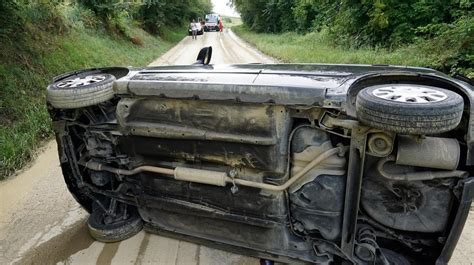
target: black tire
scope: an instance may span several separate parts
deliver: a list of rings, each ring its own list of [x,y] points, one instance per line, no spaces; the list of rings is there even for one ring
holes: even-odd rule
[[[374,128],[390,131],[403,134],[414,134],[418,135],[442,133],[453,129],[459,124],[462,116],[464,106],[462,97],[458,94],[448,90],[430,86],[406,84],[390,84],[388,85],[378,85],[369,87],[360,91],[357,96],[356,105],[357,117],[363,123]],[[383,89],[392,89],[392,91],[407,89],[412,90],[419,95],[426,95],[421,93],[436,93],[437,99],[431,95],[414,97],[404,96],[409,100],[415,100],[412,102],[401,102],[395,97],[392,99],[387,99],[374,95],[374,91],[380,94]],[[422,102],[424,97],[427,102]]]
[[[100,208],[96,207],[95,208],[90,215],[88,221],[88,227],[90,235],[96,240],[102,242],[108,243],[121,241],[129,238],[133,236],[141,231],[143,227],[143,222],[136,210],[130,210],[129,214],[127,219],[114,222],[113,223],[105,224],[105,213]]]
[[[85,73],[80,75],[73,75],[49,85],[47,89],[47,100],[53,107],[65,109],[77,108],[91,106],[109,100],[114,97],[113,85],[115,78],[113,75],[101,73],[89,74]],[[74,87],[70,85],[75,82],[79,83],[83,81],[83,84]]]

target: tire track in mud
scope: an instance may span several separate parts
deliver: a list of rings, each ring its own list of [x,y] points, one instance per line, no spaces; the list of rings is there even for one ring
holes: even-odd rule
[[[141,264],[144,258],[145,252],[149,244],[150,240],[150,234],[146,233],[143,239],[140,244],[137,258],[135,262],[135,265]]]
[[[118,251],[120,244],[120,242],[115,242],[117,243],[113,243],[105,244],[105,245],[97,259],[97,264],[106,265],[112,264],[113,257],[115,256]]]
[[[224,56],[224,60],[228,65],[229,61],[238,62],[239,60],[239,59],[235,54],[232,49],[228,48],[225,47],[224,41],[226,38],[226,36],[221,36],[224,34],[220,33],[216,33],[218,34],[219,46],[226,56]]]

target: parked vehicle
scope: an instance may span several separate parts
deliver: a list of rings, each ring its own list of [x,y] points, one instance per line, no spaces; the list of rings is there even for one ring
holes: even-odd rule
[[[447,264],[456,245],[469,212],[474,190],[474,91],[472,85],[430,69],[379,65],[282,64],[207,65],[211,56],[203,50],[196,65],[135,68],[98,68],[67,73],[54,79],[47,89],[48,106],[59,147],[60,161],[66,184],[76,199],[90,214],[88,224],[91,235],[100,242],[115,242],[132,236],[144,227],[148,231],[249,255],[291,263],[305,262],[323,264]]]
[[[219,31],[219,15],[217,14],[207,14],[205,17],[205,26],[204,30],[207,31]]]

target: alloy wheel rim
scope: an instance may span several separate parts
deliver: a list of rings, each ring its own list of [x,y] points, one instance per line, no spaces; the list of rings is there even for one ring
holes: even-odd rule
[[[428,87],[422,86],[387,86],[385,87],[380,87],[372,91],[373,95],[378,98],[394,102],[411,103],[415,104],[432,103],[439,102],[446,99],[448,97],[446,93]]]
[[[107,76],[103,75],[87,75],[89,76],[82,77],[78,77],[71,79],[66,80],[58,83],[56,86],[62,88],[70,88],[81,87],[97,83],[105,80]]]

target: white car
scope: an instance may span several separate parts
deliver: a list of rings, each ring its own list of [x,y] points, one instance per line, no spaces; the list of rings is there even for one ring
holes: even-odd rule
[[[205,25],[204,29],[206,32],[213,31],[219,31],[219,15],[217,14],[207,14],[205,17]]]

